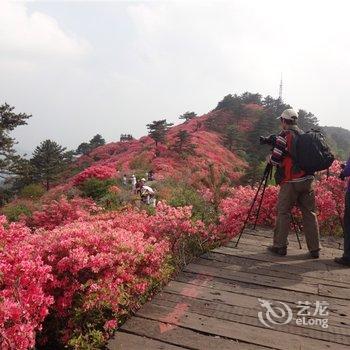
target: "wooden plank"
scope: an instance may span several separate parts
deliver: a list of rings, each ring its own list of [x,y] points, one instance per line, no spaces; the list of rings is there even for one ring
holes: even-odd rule
[[[282,301],[290,303],[298,301],[307,300],[313,303],[320,299],[318,295],[272,288],[266,287],[254,286],[248,283],[233,281],[218,277],[214,277],[204,286],[219,291],[226,291],[239,294],[243,296],[244,295],[252,296],[256,298],[262,298],[270,300]],[[338,299],[329,299],[326,297],[322,297],[322,300],[326,301],[330,304],[329,311],[339,318],[339,322],[345,323],[345,326],[350,326],[350,322],[346,323],[346,317],[350,317],[350,303],[346,300]],[[184,272],[174,278],[174,281],[182,282],[186,284],[203,285],[198,283],[198,274],[188,272]],[[173,291],[172,287],[170,284],[165,289]]]
[[[238,249],[233,247],[235,242],[231,242],[225,247],[219,247],[192,262],[165,287],[163,291],[157,295],[122,326],[110,344],[109,350],[138,349],[174,350],[181,349],[250,349],[255,350],[268,349],[315,350],[340,350],[350,348],[350,270],[341,268],[332,261],[333,257],[341,255],[341,251],[335,248],[324,248],[318,260],[307,259],[308,254],[303,236],[303,251],[299,250],[295,235],[290,234],[290,243],[287,257],[274,256],[266,251],[266,246],[271,245],[272,239],[271,231],[247,231],[243,236]],[[325,301],[329,303],[328,329],[314,326],[298,326],[294,323],[270,329],[261,324],[256,314],[262,310],[258,298],[287,302],[296,317],[297,301]]]
[[[205,295],[201,293],[197,298],[188,297],[180,291],[172,291],[167,291],[154,298],[154,302],[157,303],[157,300],[164,300],[177,301],[181,300],[191,306],[200,302],[204,302],[204,308],[214,309],[215,310],[233,313],[239,315],[255,317],[256,318],[259,311],[261,311],[261,308],[255,301],[250,307],[240,306],[239,303],[231,302],[227,304],[219,300],[214,298],[209,294]],[[328,319],[329,327],[326,329],[322,329],[322,331],[327,332],[349,336],[350,334],[350,327],[343,326],[340,322],[343,320],[349,322],[349,317],[340,317],[331,312]],[[290,303],[290,306],[296,316],[298,309],[297,311],[294,303]],[[320,330],[319,327],[308,326],[305,328]],[[220,296],[216,297],[220,299]]]
[[[336,278],[329,280],[322,276],[327,276],[327,272],[319,273],[313,269],[298,268],[300,266],[291,266],[268,263],[263,263],[243,258],[239,258],[229,255],[212,252],[202,255],[200,259],[195,260],[196,263],[200,263],[205,259],[220,262],[226,265],[222,266],[230,266],[230,269],[239,271],[252,272],[263,275],[272,276],[300,281],[301,280],[307,284],[316,284],[320,282],[320,278],[323,285],[329,285],[347,288],[350,288],[350,281],[343,282]],[[341,277],[345,280],[345,277]]]
[[[121,332],[117,332],[115,336],[109,343],[107,348],[110,350],[138,350],[142,349],[163,350],[178,350],[189,349],[182,347],[176,346],[155,340],[145,337],[127,333]]]
[[[325,296],[332,298],[337,298],[349,300],[350,299],[349,288],[345,288],[333,286],[318,284],[305,283],[301,277],[300,280],[294,279],[289,279],[258,274],[253,271],[251,273],[247,272],[243,272],[231,265],[204,259],[197,259],[195,263],[190,263],[184,270],[193,272],[192,269],[197,269],[196,271],[203,274],[203,269],[205,269],[207,275],[210,272],[219,277],[224,277],[230,279],[266,286],[271,286],[275,288],[298,291]]]
[[[343,288],[335,286],[331,286],[327,285],[319,284],[319,295],[324,296],[342,298],[340,299],[350,300],[350,289],[348,288]]]
[[[298,350],[302,349],[313,350],[348,350],[349,346],[336,343],[332,343],[328,341],[318,340],[303,337],[298,335],[285,333],[271,329],[265,329],[235,322],[228,321],[205,316],[189,312],[185,312],[181,317],[174,317],[170,323],[175,326],[180,326],[206,333],[240,341],[282,350]],[[139,310],[138,316],[160,321],[167,319],[167,315],[172,312],[173,309],[149,303]]]
[[[185,267],[185,271],[194,272],[208,275],[209,276],[223,277],[231,280],[240,281],[262,286],[271,287],[302,292],[313,294],[318,294],[318,284],[310,285],[312,284],[306,284],[293,280],[284,279],[276,277],[266,276],[253,273],[249,273],[237,271],[233,271],[228,268],[220,267],[211,261],[203,260],[200,264],[192,263]]]
[[[259,251],[259,249],[251,250],[236,248],[228,246],[223,246],[218,248],[213,249],[212,252],[223,253],[221,254],[231,255],[248,259],[272,262],[276,264],[286,264],[289,266],[300,265],[306,267],[310,269],[314,268],[320,271],[326,271],[330,272],[330,275],[335,277],[336,276],[348,278],[350,277],[350,273],[349,269],[343,267],[336,263],[332,260],[328,259],[306,259],[306,254],[301,254],[293,256],[288,255],[283,257],[276,256],[267,252],[266,249]]]
[[[212,259],[242,266],[252,267],[257,266],[267,268],[271,271],[282,272],[287,272],[291,274],[301,275],[306,277],[322,279],[322,281],[329,281],[336,284],[350,287],[350,272],[348,276],[334,273],[327,270],[326,265],[320,270],[317,265],[305,263],[305,262],[298,264],[277,263],[272,259],[262,257],[260,258],[252,258],[227,254],[225,251],[215,250],[202,255],[201,258]]]
[[[171,281],[159,298],[157,295],[154,299],[157,300],[163,296],[165,292],[174,293],[186,297],[190,297],[226,305],[236,307],[241,309],[245,309],[244,312],[248,312],[247,309],[252,309],[256,316],[258,311],[262,311],[258,301],[258,297],[253,297],[240,294],[233,292],[229,292],[222,290],[218,290],[211,288],[208,286],[197,286],[194,290],[188,286],[190,285],[181,282]],[[350,319],[347,312],[344,317],[339,314],[333,312],[333,304],[332,307],[329,308],[330,316],[330,322],[335,326],[342,328],[344,328],[342,322],[350,324]],[[288,303],[295,314],[298,310],[297,305],[297,300],[293,300]],[[349,334],[350,327],[345,327],[345,330],[339,330],[339,334]],[[309,301],[311,300],[307,299],[305,300]],[[304,301],[305,299],[300,300]]]
[[[252,344],[248,344],[236,341],[232,339],[228,339],[215,335],[207,334],[186,328],[170,325],[159,321],[135,316],[127,321],[122,328],[123,331],[132,332],[142,336],[144,336],[164,342],[189,349],[196,349],[200,350],[209,349],[232,350],[266,350],[268,348]],[[152,348],[143,346],[138,349],[153,350]]]
[[[257,310],[235,307],[226,304],[210,302],[203,300],[191,298],[179,295],[174,295],[167,293],[163,293],[161,297],[156,297],[153,301],[154,304],[171,308],[175,308],[180,303],[186,303],[188,306],[186,311],[214,318],[226,320],[254,326],[265,329],[266,327],[260,323],[257,314]],[[321,327],[313,326],[314,327],[298,326],[295,323],[295,316],[290,324],[278,327],[278,331],[295,334],[310,338],[329,341],[350,346],[350,329],[339,328],[331,326],[326,329]]]

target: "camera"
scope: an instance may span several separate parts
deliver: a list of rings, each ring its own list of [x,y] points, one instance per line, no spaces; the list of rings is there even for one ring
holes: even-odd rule
[[[273,134],[270,135],[266,137],[262,136],[260,136],[259,140],[261,145],[268,145],[275,146],[277,140],[277,136]]]

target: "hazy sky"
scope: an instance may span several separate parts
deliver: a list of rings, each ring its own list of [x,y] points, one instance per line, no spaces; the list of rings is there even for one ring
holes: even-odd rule
[[[248,91],[277,96],[281,71],[284,79],[284,100],[297,109],[304,108],[314,113],[324,125],[332,125],[350,128],[349,108],[350,92],[350,27],[349,22],[350,2],[337,0],[329,1],[282,1],[258,0],[158,2],[38,2],[8,2],[0,1],[0,103],[6,101],[19,111],[33,114],[29,125],[18,129],[14,134],[21,150],[30,151],[43,140],[49,138],[71,148],[99,133],[109,141],[119,140],[120,133],[131,133],[137,137],[146,134],[146,123],[163,117],[174,122],[180,114],[188,110],[201,114],[208,112],[227,94]]]

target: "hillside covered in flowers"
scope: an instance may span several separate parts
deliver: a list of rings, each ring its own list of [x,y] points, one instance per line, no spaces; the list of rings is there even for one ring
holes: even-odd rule
[[[47,191],[39,179],[27,185],[1,209],[0,226],[0,336],[1,349],[72,349],[100,349],[127,317],[164,285],[170,277],[195,256],[233,238],[239,233],[247,214],[264,166],[264,159],[270,150],[258,144],[259,136],[276,132],[278,128],[275,116],[288,105],[267,96],[264,100],[258,94],[244,94],[240,96],[230,95],[224,98],[212,112],[199,117],[193,116],[181,124],[168,128],[163,142],[157,142],[149,135],[138,140],[130,139],[99,146],[77,157],[60,174]],[[318,173],[316,193],[321,229],[323,235],[340,235],[342,222],[344,182],[338,178],[341,162],[336,162],[330,170],[330,176]],[[266,192],[258,224],[270,228],[274,226],[278,188],[271,183]],[[155,190],[156,206],[142,204],[138,194],[133,190],[130,179],[133,174],[139,179],[147,176],[152,171],[155,177],[146,183]],[[310,115],[302,111],[299,118],[303,124],[316,122]],[[295,217],[301,223],[300,213],[295,208]]]

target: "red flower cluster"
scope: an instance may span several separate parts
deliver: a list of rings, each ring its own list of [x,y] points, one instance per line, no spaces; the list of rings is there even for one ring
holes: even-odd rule
[[[1,273],[0,278],[0,342],[2,350],[13,349],[19,350],[33,348],[35,344],[35,340],[36,332],[41,329],[41,325],[48,313],[50,305],[53,303],[53,298],[45,292],[45,286],[52,280],[51,269],[48,265],[45,265],[42,259],[37,253],[35,244],[29,243],[28,239],[31,235],[30,230],[26,227],[20,224],[11,224],[6,228],[7,223],[5,219],[2,215],[0,218],[0,269]]]
[[[25,219],[28,226],[35,228],[43,228],[47,230],[53,229],[57,226],[61,226],[74,221],[86,218],[91,214],[98,213],[101,209],[90,199],[77,197],[69,201],[66,197],[62,197],[58,200],[52,200],[49,204],[43,205],[42,210],[38,211],[35,211],[31,217]]]
[[[88,310],[108,308],[118,317],[128,312],[130,308],[134,307],[140,295],[148,289],[151,279],[159,276],[161,268],[169,251],[167,241],[157,240],[153,237],[146,238],[142,232],[138,232],[129,227],[130,230],[116,229],[113,220],[96,220],[76,222],[50,231],[39,232],[33,236],[32,242],[36,247],[46,265],[52,268],[53,279],[46,284],[46,291],[55,298],[52,308],[51,317],[64,318],[68,321],[65,331],[65,337],[70,338],[73,332],[77,332],[80,326],[73,321],[76,312],[84,312]]]
[[[156,214],[149,216],[143,211],[137,211],[131,210],[124,212],[111,212],[93,217],[90,217],[90,220],[103,220],[110,221],[112,226],[116,229],[124,229],[143,233],[147,238],[152,237],[156,238],[158,241],[165,240],[170,243],[170,247],[173,253],[176,253],[176,242],[182,238],[188,237],[196,235],[200,239],[205,240],[209,233],[204,228],[204,224],[200,221],[191,221],[192,211],[191,206],[175,208],[170,206],[163,202],[158,202],[156,210]]]
[[[66,344],[76,333],[83,332],[82,325],[77,322],[77,315],[92,312],[109,310],[102,320],[102,333],[107,338],[119,318],[137,306],[139,298],[148,290],[153,280],[160,280],[166,276],[168,255],[177,253],[179,248],[178,243],[187,237],[205,238],[207,234],[201,222],[192,222],[191,217],[191,207],[174,208],[162,203],[158,204],[155,215],[148,215],[144,212],[134,210],[93,215],[89,215],[96,207],[93,202],[80,199],[69,201],[64,198],[44,207],[43,211],[34,213],[33,219],[34,227],[41,227],[34,232],[22,224],[11,224],[8,229],[3,228],[4,218],[0,230],[0,254],[1,282],[0,333],[2,348],[28,349],[34,346],[36,333],[40,332],[40,342],[50,341],[51,333],[50,322],[58,325],[63,322],[65,328],[57,331],[61,338],[61,342]],[[49,324],[44,320],[50,313]]]
[[[103,180],[109,179],[115,176],[116,175],[116,171],[114,167],[113,166],[101,165],[94,165],[82,171],[82,172],[75,176],[74,181],[74,185],[78,185],[82,183],[86,180],[92,178]]]
[[[344,212],[344,205],[345,207],[344,197],[346,189],[346,183],[337,177],[341,171],[340,162],[336,161],[330,169],[330,176],[323,174],[319,180],[316,189],[316,202],[319,210],[318,215],[319,220],[324,231],[330,234],[340,230],[341,225]]]

